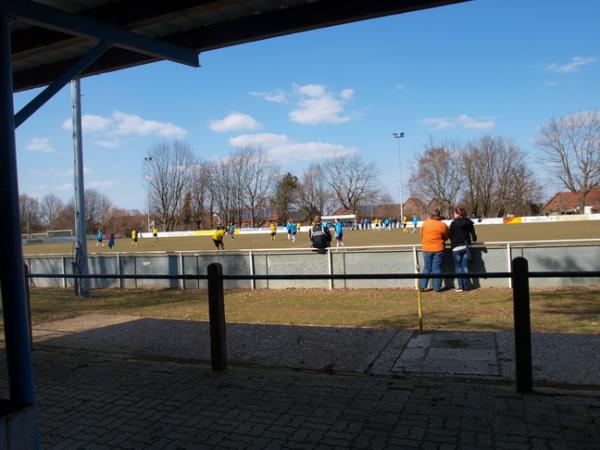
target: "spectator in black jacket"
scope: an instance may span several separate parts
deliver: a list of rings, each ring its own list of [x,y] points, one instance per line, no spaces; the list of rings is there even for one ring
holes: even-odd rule
[[[454,220],[450,223],[449,234],[455,268],[455,272],[460,273],[468,273],[468,263],[472,257],[470,245],[477,240],[473,222],[467,216],[465,209],[457,206],[454,210]],[[463,292],[467,290],[468,286],[468,280],[465,276],[457,279],[458,285],[456,291]]]
[[[326,224],[322,224],[320,216],[315,216],[313,225],[309,231],[309,236],[311,240],[313,247],[319,252],[324,253],[330,245],[332,238],[331,234]]]

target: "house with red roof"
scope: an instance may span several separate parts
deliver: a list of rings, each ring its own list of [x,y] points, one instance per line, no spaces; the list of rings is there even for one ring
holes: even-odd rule
[[[542,214],[583,214],[583,211],[580,211],[580,205],[579,196],[574,193],[569,191],[570,192],[558,192],[547,202],[542,211]],[[594,188],[587,195],[585,201],[585,206],[592,206],[592,213],[600,213],[600,188]]]

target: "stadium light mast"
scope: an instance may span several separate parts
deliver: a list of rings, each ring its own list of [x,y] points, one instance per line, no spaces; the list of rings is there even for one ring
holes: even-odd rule
[[[398,150],[399,166],[399,170],[400,178],[399,176],[400,186],[400,218],[401,226],[403,223],[404,216],[403,211],[403,186],[402,169],[402,165],[400,139],[404,138],[405,132],[396,132],[392,134],[394,138],[398,139]]]
[[[149,233],[151,231],[150,226],[150,176],[146,174],[147,186],[147,227]],[[144,157],[144,159],[146,163],[146,168],[148,165],[152,160],[152,156],[147,156],[149,157]]]
[[[78,274],[88,275],[88,259],[86,233],[86,224],[84,180],[84,174],[82,140],[81,94],[80,82],[79,78],[71,81],[73,145],[74,155],[74,197],[75,217],[76,243],[75,266]],[[82,278],[77,281],[76,286],[78,296],[85,297],[89,297],[89,280]]]

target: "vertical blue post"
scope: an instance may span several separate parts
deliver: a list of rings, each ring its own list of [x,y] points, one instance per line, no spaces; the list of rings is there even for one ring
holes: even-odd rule
[[[21,243],[15,135],[10,33],[10,18],[0,13],[0,209],[3,215],[0,225],[0,282],[2,290],[3,315],[9,388],[11,401],[24,406],[34,404],[34,390],[31,347],[29,335],[24,266]]]

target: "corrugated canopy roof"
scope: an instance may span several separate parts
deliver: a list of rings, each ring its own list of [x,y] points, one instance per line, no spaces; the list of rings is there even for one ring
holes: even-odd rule
[[[0,12],[4,5],[41,5],[101,24],[110,24],[144,37],[156,39],[191,50],[195,53],[296,32],[460,2],[469,0],[215,0],[40,0],[36,1],[0,0]],[[12,23],[13,84],[15,92],[49,84],[98,45],[99,40],[81,34],[75,35],[55,25],[38,20],[24,19],[17,14]],[[156,61],[162,58],[124,48],[117,43],[82,72],[82,76],[101,73]]]

